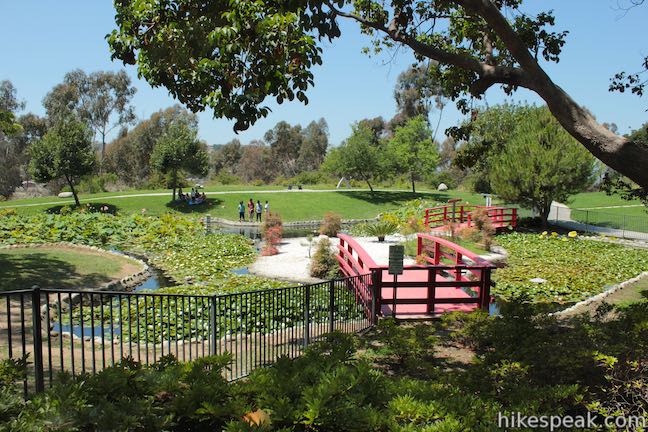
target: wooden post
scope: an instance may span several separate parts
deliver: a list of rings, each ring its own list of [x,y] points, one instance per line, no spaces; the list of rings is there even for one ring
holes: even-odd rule
[[[481,309],[486,312],[489,312],[490,298],[491,273],[491,268],[484,268],[482,271],[482,285],[480,290],[481,302]]]
[[[439,265],[440,263],[440,245],[439,243],[435,241],[434,244],[434,254],[433,261],[434,265]]]
[[[427,284],[428,292],[427,297],[428,303],[428,307],[427,312],[430,314],[434,314],[435,309],[436,287],[436,268],[428,268],[428,280]]]
[[[381,309],[382,282],[382,268],[371,268],[372,278],[372,287],[371,291],[372,299],[371,306],[372,304],[372,324],[376,324],[378,319],[378,315]]]
[[[395,318],[396,316],[396,309],[397,303],[396,305],[397,299],[397,283],[398,275],[394,273],[393,278],[393,289],[392,310],[392,317]]]

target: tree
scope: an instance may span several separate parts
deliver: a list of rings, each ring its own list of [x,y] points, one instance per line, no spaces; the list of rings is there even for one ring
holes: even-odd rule
[[[297,175],[297,164],[303,140],[302,130],[300,125],[292,126],[284,120],[276,124],[274,128],[266,132],[264,139],[270,146],[272,153],[273,160],[277,168],[284,176],[290,177]]]
[[[439,155],[426,119],[420,115],[409,120],[402,126],[397,128],[392,139],[388,143],[388,153],[390,156],[390,165],[396,172],[407,173],[410,179],[412,186],[412,193],[416,192],[415,185],[415,181],[420,179],[423,173],[432,173],[436,168],[439,161]]]
[[[490,181],[495,191],[502,199],[517,203],[525,208],[534,209],[540,216],[545,227],[552,201],[565,202],[570,195],[581,192],[591,184],[593,179],[594,158],[568,134],[560,126],[545,107],[530,110],[513,132],[511,139],[505,144],[500,153],[493,157],[490,163]]]
[[[34,143],[30,148],[30,171],[34,179],[43,182],[64,178],[73,193],[76,205],[80,205],[78,196],[74,187],[80,177],[92,172],[96,162],[96,158],[92,143],[91,134],[86,125],[73,117],[69,116],[58,120],[48,131],[41,140]]]
[[[433,136],[434,139],[442,117],[443,109],[446,103],[443,87],[437,81],[437,77],[429,71],[430,67],[434,68],[438,66],[433,62],[429,67],[422,65],[413,65],[399,75],[394,92],[394,97],[396,101],[398,111],[394,118],[390,121],[390,128],[393,132],[397,127],[403,126],[409,119],[422,115],[427,120],[433,108],[439,109],[439,116]],[[432,103],[434,100],[434,108]]]
[[[461,147],[457,153],[454,163],[459,169],[471,171],[474,182],[473,187],[477,192],[492,193],[489,177],[492,157],[498,155],[511,139],[516,128],[531,112],[537,108],[531,105],[505,103],[501,105],[496,105],[482,111],[475,110],[476,118],[469,123],[470,133],[469,138]]]
[[[299,171],[312,171],[318,169],[325,158],[329,143],[328,140],[328,125],[324,118],[320,118],[318,122],[312,121],[302,132],[303,140],[299,150],[299,156],[297,160],[297,167]]]
[[[247,145],[242,147],[242,154],[238,164],[238,175],[246,182],[258,180],[268,183],[274,178],[273,164],[273,155],[271,149],[259,141],[254,141]]]
[[[233,140],[224,145],[213,153],[212,163],[215,173],[224,170],[230,174],[233,174],[236,170],[243,153],[241,144],[238,139],[233,139]]]
[[[76,114],[92,128],[95,134],[99,134],[101,141],[101,161],[104,161],[106,149],[106,137],[115,127],[129,125],[135,118],[134,112],[130,102],[136,90],[127,74],[123,71],[118,72],[100,71],[87,75],[84,71],[78,69],[66,74],[62,83],[54,87],[51,92],[47,94],[43,102],[49,117],[55,120],[72,112]]]
[[[176,198],[176,189],[182,186],[180,179],[180,175],[182,171],[195,175],[204,176],[208,171],[208,156],[205,144],[200,142],[197,138],[197,129],[189,127],[188,125],[179,122],[173,123],[157,143],[154,148],[151,157],[151,165],[161,173],[167,175],[168,187],[173,189],[172,198],[174,202]]]
[[[236,119],[235,130],[242,130],[270,112],[263,102],[268,97],[274,97],[278,103],[296,98],[306,104],[306,92],[313,84],[312,66],[322,63],[321,45],[325,39],[331,40],[342,35],[338,20],[349,20],[358,24],[363,32],[373,38],[375,50],[396,46],[409,48],[419,61],[430,60],[439,63],[434,71],[446,94],[465,112],[469,111],[468,96],[480,98],[490,88],[499,84],[507,94],[521,87],[538,94],[561,125],[596,157],[643,187],[648,189],[648,148],[626,137],[617,135],[600,124],[548,76],[540,62],[557,62],[565,43],[566,31],[552,31],[555,20],[551,12],[530,13],[523,9],[524,0],[447,0],[428,2],[409,0],[342,0],[230,2],[211,0],[194,4],[181,0],[171,0],[161,3],[119,2],[115,3],[117,28],[108,37],[113,57],[138,66],[138,73],[153,85],[162,85],[192,110],[201,110],[210,105],[218,116]]]
[[[151,115],[149,119],[141,121],[132,129],[109,144],[106,151],[105,170],[116,173],[131,184],[139,185],[151,175],[150,157],[157,143],[173,124],[181,123],[186,125],[190,128],[197,129],[198,125],[197,116],[178,105],[175,105],[164,110],[159,111]]]
[[[20,185],[21,181],[20,171],[23,149],[16,141],[16,136],[20,135],[23,131],[22,126],[16,116],[16,111],[20,110],[24,108],[24,103],[18,100],[16,89],[10,81],[5,80],[0,83],[0,196],[7,198],[13,193],[16,187]]]
[[[375,132],[364,124],[357,124],[353,126],[353,134],[338,147],[333,149],[327,156],[323,165],[323,169],[333,174],[350,178],[358,178],[366,182],[372,193],[374,192],[371,182],[375,179],[385,176],[385,165],[382,152],[380,146],[375,145]]]

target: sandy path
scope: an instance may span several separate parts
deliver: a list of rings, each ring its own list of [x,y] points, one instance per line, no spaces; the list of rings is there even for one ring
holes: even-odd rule
[[[295,282],[308,283],[321,282],[322,280],[310,276],[309,271],[310,260],[308,239],[304,237],[284,239],[278,248],[279,254],[271,256],[260,256],[249,268],[250,273],[260,276]],[[377,237],[354,237],[378,265],[388,265],[389,246],[402,243],[406,237],[399,235],[387,236],[384,242],[378,242]],[[314,239],[310,251],[310,255],[314,253],[318,239],[327,236],[321,236]],[[410,258],[405,258],[404,265],[414,264],[414,260]],[[338,244],[338,240],[334,237],[331,241],[334,247]]]

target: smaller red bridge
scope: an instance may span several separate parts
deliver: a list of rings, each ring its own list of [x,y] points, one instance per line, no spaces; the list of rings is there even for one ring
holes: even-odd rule
[[[517,224],[517,209],[512,207],[483,206],[462,204],[455,203],[454,205],[444,205],[426,209],[425,212],[424,222],[425,226],[435,231],[445,230],[447,225],[454,222],[459,227],[470,226],[474,225],[473,214],[476,210],[485,210],[492,224],[495,229],[501,229],[509,227],[515,228]]]
[[[345,276],[355,276],[371,274],[371,282],[355,284],[356,294],[367,307],[367,313],[371,315],[374,321],[378,315],[406,318],[437,316],[445,312],[456,311],[471,311],[479,308],[488,311],[490,300],[491,272],[495,267],[472,252],[443,238],[435,237],[428,234],[418,233],[418,257],[426,264],[405,266],[403,274],[398,276],[396,281],[388,272],[387,265],[378,265],[354,238],[345,234],[338,234],[339,241],[337,259]]]

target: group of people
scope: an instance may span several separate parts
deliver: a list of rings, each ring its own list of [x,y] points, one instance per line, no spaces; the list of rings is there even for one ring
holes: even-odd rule
[[[260,200],[256,200],[256,204],[251,197],[247,203],[247,209],[249,216],[249,221],[253,222],[256,214],[256,221],[261,223],[262,219],[262,213],[264,212],[268,214],[270,210],[269,206],[269,202],[266,200],[264,205],[261,204]],[[246,206],[242,200],[238,205],[239,215],[239,221],[244,222],[245,220]]]
[[[205,192],[201,193],[196,189],[192,188],[190,193],[184,194],[180,188],[178,196],[178,201],[185,202],[190,205],[200,204],[206,201],[206,196]]]

